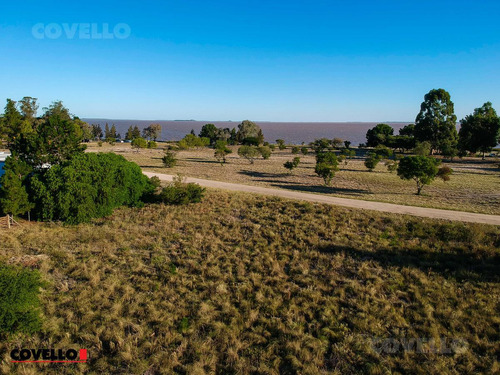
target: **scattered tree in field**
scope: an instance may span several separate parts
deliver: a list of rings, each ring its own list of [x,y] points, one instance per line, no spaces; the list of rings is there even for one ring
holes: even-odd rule
[[[416,118],[414,130],[414,134],[416,142],[430,142],[432,150],[436,150],[440,152],[446,147],[457,147],[456,117],[454,113],[454,105],[450,98],[450,94],[443,89],[434,89],[425,95],[424,102],[422,102],[420,111]]]
[[[148,144],[148,143],[145,138],[140,137],[139,138],[135,138],[131,143],[132,148],[136,149],[137,150],[143,148],[147,148]]]
[[[297,146],[293,146],[291,150],[291,153],[294,154],[298,154],[300,152],[300,148]]]
[[[348,149],[350,148],[351,142],[347,140],[345,141],[344,142],[344,146],[347,150]]]
[[[461,127],[459,133],[459,150],[475,153],[479,151],[482,152],[482,157],[484,161],[486,151],[490,152],[492,148],[496,146],[500,140],[500,119],[492,106],[491,102],[487,102],[480,108],[476,108],[472,114],[467,116],[461,120]]]
[[[392,173],[393,172],[397,170],[398,166],[398,162],[394,160],[386,160],[385,163],[386,166],[388,171]]]
[[[259,152],[263,159],[267,160],[268,159],[269,159],[272,153],[270,148],[268,147],[270,146],[260,146],[258,149]]]
[[[450,176],[452,175],[453,171],[450,167],[446,166],[442,166],[442,167],[438,169],[437,176],[439,178],[446,182],[450,180]]]
[[[222,140],[218,140],[215,144],[215,151],[214,155],[215,157],[221,164],[222,165],[226,163],[226,156],[233,152],[227,146],[227,142]]]
[[[392,127],[386,124],[378,124],[373,128],[368,130],[366,135],[367,143],[366,145],[369,147],[375,147],[379,145],[388,145],[389,140],[392,135],[393,137],[394,130]]]
[[[348,148],[344,148],[341,152],[341,154],[343,157],[344,164],[347,165],[350,159],[354,158],[356,155],[356,151]]]
[[[303,155],[307,155],[308,153],[308,148],[304,146],[305,147],[300,148],[302,149],[300,150]]]
[[[92,124],[92,136],[94,140],[98,140],[102,139],[103,135],[103,131],[100,125],[98,124]]]
[[[370,153],[365,160],[364,164],[369,171],[372,172],[376,167],[380,161],[381,159],[381,157],[375,153]]]
[[[143,136],[145,139],[152,140],[156,141],[161,135],[162,128],[161,124],[155,123],[154,123],[143,129]]]
[[[176,154],[173,152],[169,150],[167,150],[162,158],[163,165],[167,168],[171,168],[175,166],[177,162]]]
[[[380,157],[380,159],[385,159],[389,158],[393,156],[393,151],[384,145],[380,144],[379,145],[375,147],[373,151],[376,155]]]
[[[431,157],[425,156],[407,156],[400,160],[397,172],[401,179],[409,180],[413,179],[417,185],[417,195],[420,195],[423,186],[428,185],[434,180],[438,172],[439,161]]]
[[[157,142],[153,141],[148,141],[147,144],[147,148],[150,149],[154,149],[158,147]]]
[[[286,148],[285,141],[282,139],[277,139],[276,142],[278,144],[278,148],[281,150],[284,150]]]
[[[249,164],[254,164],[254,159],[258,157],[260,153],[258,148],[254,146],[248,146],[244,145],[238,148],[238,155],[246,159],[251,163]]]
[[[199,137],[202,138],[202,137],[207,138],[210,140],[210,145],[214,145],[218,138],[218,129],[214,124],[208,123],[210,124],[205,124],[202,128],[199,134]]]
[[[326,186],[329,186],[331,183],[331,181],[335,175],[335,172],[338,171],[338,160],[336,154],[332,152],[321,152],[316,154],[316,163],[315,172],[323,179]]]
[[[261,129],[257,124],[253,122],[248,120],[244,120],[243,122],[238,125],[237,139],[241,143],[248,138],[255,138],[257,141],[257,146],[263,142],[263,137]]]
[[[333,138],[331,141],[331,143],[332,147],[336,148],[340,148],[344,142],[342,139],[338,138]]]
[[[324,151],[325,150],[330,148],[330,141],[326,138],[321,138],[315,140],[309,144],[312,149],[317,153],[320,153]]]
[[[334,166],[326,163],[317,163],[315,169],[315,173],[323,179],[326,186],[330,186],[332,180],[335,175],[335,171],[339,169]]]
[[[198,137],[195,135],[190,133],[185,136],[178,144],[180,149],[194,148],[203,147],[209,146],[210,142],[210,139],[205,137]]]
[[[414,154],[420,156],[429,156],[431,153],[431,143],[427,141],[417,143],[413,151]]]
[[[275,151],[276,145],[272,144],[269,144],[268,146],[271,150],[273,153]]]
[[[300,163],[300,157],[295,157],[292,161],[288,161],[284,163],[284,167],[289,170],[290,175],[291,174],[293,169],[295,169]]]
[[[29,202],[29,197],[25,185],[25,181],[32,168],[28,165],[14,156],[7,157],[4,167],[5,172],[0,179],[0,213],[16,216],[21,215],[29,211],[33,208],[33,204]]]

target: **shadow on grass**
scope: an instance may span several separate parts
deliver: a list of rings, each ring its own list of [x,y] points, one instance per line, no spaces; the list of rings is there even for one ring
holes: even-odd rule
[[[181,159],[188,162],[202,163],[209,164],[220,164],[220,162],[216,160],[208,160],[201,158],[184,158],[186,159]]]
[[[332,244],[323,246],[317,249],[322,253],[334,254],[343,253],[352,258],[361,261],[372,260],[385,266],[400,267],[410,267],[417,268],[425,272],[433,272],[438,273],[447,278],[452,277],[460,281],[493,282],[497,283],[500,282],[500,255],[488,256],[481,256],[477,254],[469,254],[447,253],[418,250],[386,249],[382,249],[370,251]]]
[[[280,183],[273,183],[272,186],[277,187],[283,189],[299,191],[308,192],[320,193],[325,194],[332,194],[339,193],[356,196],[360,195],[373,194],[370,191],[362,189],[354,189],[346,188],[330,187],[319,185],[316,186],[312,185],[301,185],[289,183],[284,183],[281,181],[277,181]]]
[[[242,174],[250,177],[261,178],[268,178],[285,177],[290,175],[286,172],[280,173],[269,173],[254,171],[246,170],[242,170],[237,173]]]

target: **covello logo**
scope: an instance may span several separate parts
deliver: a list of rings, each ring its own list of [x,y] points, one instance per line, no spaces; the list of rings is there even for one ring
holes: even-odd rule
[[[111,39],[125,39],[129,37],[131,33],[131,29],[129,25],[124,23],[117,23],[112,29],[108,23],[97,24],[99,23],[64,23],[60,24],[56,23],[51,23],[47,24],[41,23],[37,23],[32,28],[32,35],[37,39],[57,39],[61,38],[72,39],[90,39],[94,40]]]
[[[80,350],[70,349],[65,350],[61,349],[13,349],[10,354],[13,363],[86,363],[88,356],[87,349],[78,349]]]

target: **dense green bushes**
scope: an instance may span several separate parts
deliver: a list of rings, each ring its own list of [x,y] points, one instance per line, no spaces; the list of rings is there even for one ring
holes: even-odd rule
[[[162,189],[161,193],[159,195],[159,200],[166,204],[181,205],[191,203],[196,203],[200,202],[203,197],[206,188],[203,188],[197,184],[191,183],[183,183],[181,177],[176,177],[170,185]]]
[[[39,314],[39,303],[38,296],[40,289],[43,285],[38,271],[32,271],[20,267],[8,266],[0,264],[0,334],[6,334],[19,332],[26,333],[33,333],[41,329],[41,320]]]
[[[142,204],[141,197],[153,189],[147,177],[143,175],[139,166],[134,163],[126,161],[123,157],[112,153],[106,154],[102,153],[96,154],[87,153],[79,155],[64,163],[51,167],[48,171],[34,175],[30,180],[29,186],[30,196],[35,204],[34,212],[37,218],[43,220],[61,220],[71,224],[86,222],[95,217],[103,217],[111,214],[113,209],[121,205],[136,206]]]

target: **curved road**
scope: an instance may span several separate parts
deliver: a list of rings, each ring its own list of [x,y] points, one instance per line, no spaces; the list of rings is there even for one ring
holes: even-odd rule
[[[209,180],[187,177],[185,181],[196,183],[204,187],[228,190],[233,191],[253,193],[307,201],[317,203],[323,203],[346,207],[350,208],[370,210],[438,219],[487,224],[500,225],[500,216],[448,210],[402,205],[335,197],[330,196],[277,189]],[[163,181],[172,181],[173,175],[164,174],[152,172],[142,172],[149,177],[156,176]]]

